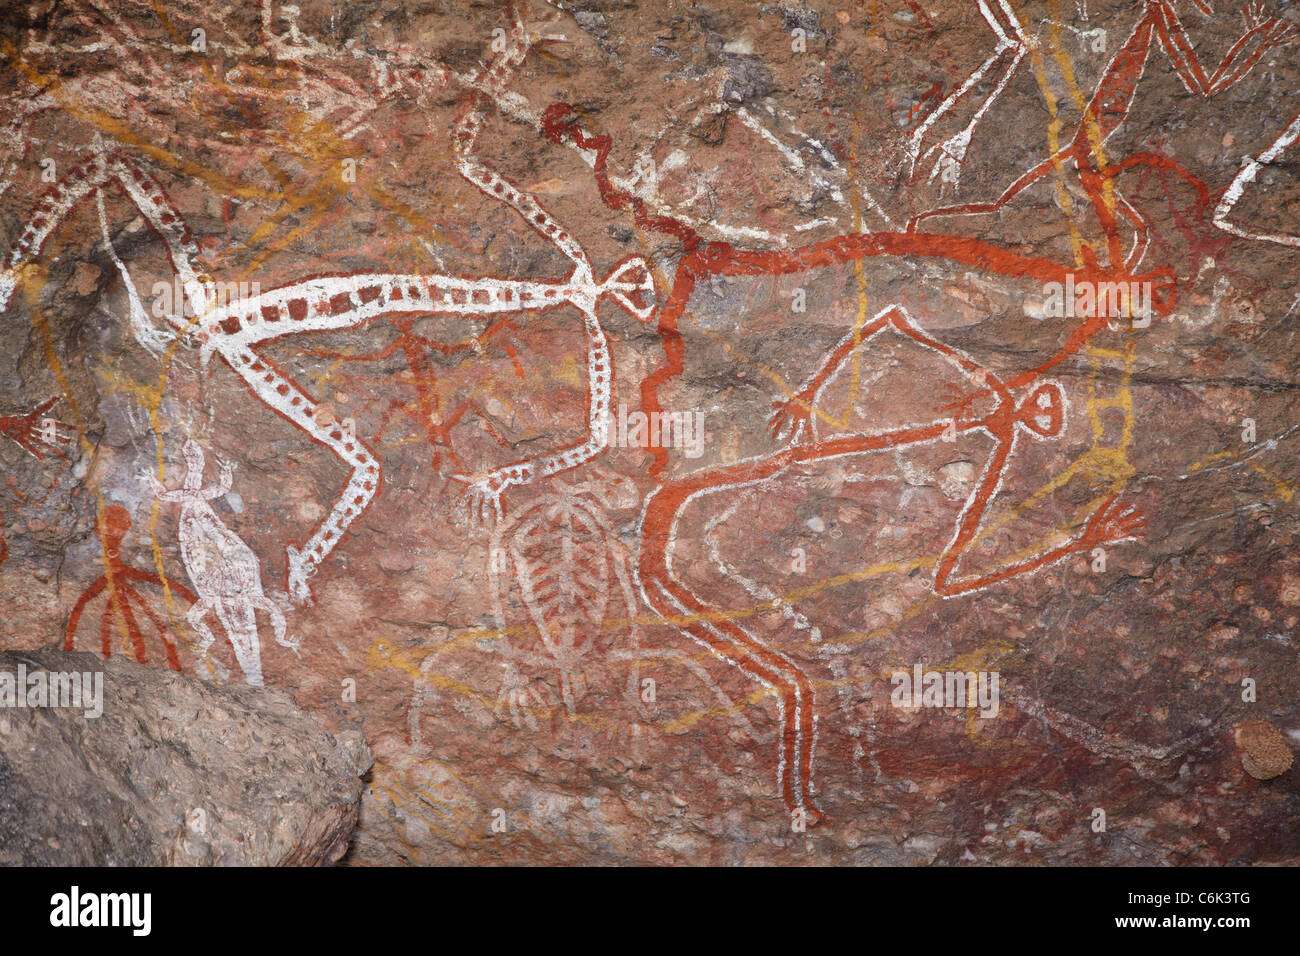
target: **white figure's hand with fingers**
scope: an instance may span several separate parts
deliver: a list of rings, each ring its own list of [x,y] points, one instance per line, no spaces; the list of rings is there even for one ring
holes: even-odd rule
[[[473,476],[455,473],[452,478],[467,485],[464,495],[464,500],[468,518],[472,524],[485,525],[492,519],[499,521],[504,517],[500,498],[505,488],[505,482],[498,473],[490,472],[483,475]]]
[[[155,497],[159,497],[166,493],[168,489],[159,479],[153,470],[145,469],[140,474],[141,479],[145,482]]]
[[[537,731],[538,724],[533,712],[534,708],[543,703],[539,695],[530,688],[528,680],[511,661],[502,664],[503,670],[502,681],[496,702],[496,711],[498,718],[504,721],[507,717],[517,729],[522,729],[526,726],[531,730]]]

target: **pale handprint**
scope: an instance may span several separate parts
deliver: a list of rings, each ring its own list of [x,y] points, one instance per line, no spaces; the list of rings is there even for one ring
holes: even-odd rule
[[[512,662],[507,662],[502,664],[503,670],[502,682],[496,701],[496,713],[499,719],[504,721],[508,717],[517,729],[521,729],[525,726],[534,731],[538,730],[538,723],[532,711],[538,706],[545,706],[545,702],[539,693],[532,689],[529,682]]]

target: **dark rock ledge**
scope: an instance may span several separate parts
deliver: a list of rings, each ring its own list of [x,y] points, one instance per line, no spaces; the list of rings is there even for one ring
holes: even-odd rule
[[[0,652],[0,865],[328,865],[343,857],[356,824],[365,774],[373,761],[360,731],[330,734],[280,689],[214,685],[164,669],[143,666],[123,658],[43,649]],[[28,675],[44,672],[102,674],[102,715],[90,718],[94,702],[80,707],[6,707],[6,675]],[[90,677],[91,693],[100,678]]]

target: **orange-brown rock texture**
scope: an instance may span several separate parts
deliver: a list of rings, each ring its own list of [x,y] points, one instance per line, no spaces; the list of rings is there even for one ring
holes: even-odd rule
[[[0,647],[85,650],[226,683],[281,688],[333,732],[361,730],[375,756],[346,863],[1294,864],[1300,861],[1297,489],[1300,290],[1300,6],[1284,0],[515,1],[32,0],[0,13]]]

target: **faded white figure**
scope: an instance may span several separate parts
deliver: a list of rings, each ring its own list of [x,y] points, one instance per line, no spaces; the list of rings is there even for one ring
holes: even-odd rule
[[[146,473],[159,501],[181,504],[179,535],[182,559],[199,599],[188,612],[187,619],[201,639],[199,650],[205,654],[216,638],[204,619],[212,611],[226,630],[247,683],[258,687],[263,684],[256,613],[260,608],[270,616],[278,644],[297,651],[298,643],[287,638],[284,614],[263,594],[258,556],[233,532],[224,526],[208,502],[224,496],[230,491],[235,463],[221,460],[220,480],[214,487],[202,488],[205,459],[201,447],[192,439],[187,440],[182,451],[188,469],[181,489],[169,490],[151,473]]]

